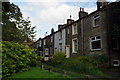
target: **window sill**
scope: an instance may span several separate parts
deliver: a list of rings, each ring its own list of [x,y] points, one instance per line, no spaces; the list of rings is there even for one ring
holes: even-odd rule
[[[101,51],[101,49],[91,49],[91,51]]]
[[[92,27],[94,28],[99,27],[101,25],[96,25],[94,26]]]
[[[75,34],[71,34],[73,35],[77,35],[77,33],[73,33]]]
[[[119,50],[119,48],[112,48],[112,50]]]
[[[73,52],[71,53],[76,54],[78,52]]]

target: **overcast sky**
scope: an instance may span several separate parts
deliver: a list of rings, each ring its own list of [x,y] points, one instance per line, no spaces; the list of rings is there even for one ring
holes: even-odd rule
[[[32,23],[33,26],[36,26],[36,31],[37,31],[36,35],[36,39],[40,38],[41,37],[43,38],[44,37],[46,32],[49,33],[46,35],[49,35],[51,31],[51,28],[54,28],[55,32],[58,28],[57,26],[60,24],[65,24],[67,19],[70,18],[70,14],[72,17],[72,19],[77,20],[78,18],[78,13],[80,9],[80,7],[84,8],[85,11],[89,13],[90,13],[96,10],[97,6],[96,8],[96,1],[98,0],[10,0],[10,2],[12,2],[17,5],[18,5],[21,10],[22,13],[24,18],[30,17],[30,19]],[[116,1],[114,0],[107,0],[110,1]]]

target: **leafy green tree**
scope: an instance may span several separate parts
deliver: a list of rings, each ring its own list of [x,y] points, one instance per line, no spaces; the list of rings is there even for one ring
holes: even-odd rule
[[[22,43],[26,41],[27,42],[29,42],[33,40],[35,36],[36,31],[34,31],[35,27],[31,26],[31,23],[29,19],[27,18],[28,19],[24,19],[22,16],[22,14],[18,6],[12,3],[8,2],[3,2],[2,5],[2,39],[5,41],[10,41]]]
[[[15,22],[11,20],[14,20],[19,21],[22,16],[22,13],[21,13],[19,8],[17,8],[19,7],[13,4],[8,3],[10,2],[3,2],[2,5],[2,39],[6,41],[16,41],[17,42],[19,40],[20,32],[18,28],[17,28],[15,23],[13,23]]]
[[[16,20],[16,23],[20,31],[21,31],[23,40],[29,42],[35,38],[33,37],[37,36],[35,35],[36,31],[33,30],[37,27],[36,26],[32,26],[31,23],[30,19],[29,21],[29,16],[27,19],[23,19],[23,18],[19,21],[17,22]]]

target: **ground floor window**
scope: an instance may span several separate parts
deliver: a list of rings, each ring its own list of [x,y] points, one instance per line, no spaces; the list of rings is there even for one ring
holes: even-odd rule
[[[118,39],[116,38],[112,38],[112,49],[118,49],[119,48],[118,44],[119,46]]]
[[[90,39],[90,49],[93,50],[101,50],[101,37],[100,36],[96,36],[91,38]]]
[[[62,43],[59,43],[59,50],[62,51]]]
[[[72,51],[73,53],[77,53],[78,47],[78,43],[77,38],[76,38],[72,40]]]
[[[120,66],[120,64],[119,60],[113,60],[113,66]]]
[[[49,55],[49,49],[47,48],[45,48],[45,55]]]

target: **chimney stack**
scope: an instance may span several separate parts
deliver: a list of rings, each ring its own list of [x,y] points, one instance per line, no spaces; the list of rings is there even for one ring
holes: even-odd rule
[[[72,16],[70,14],[70,19],[67,19],[67,24],[70,24],[74,22],[75,21],[71,19]]]
[[[58,25],[58,30],[62,29],[63,27],[64,29],[64,25]]]
[[[84,11],[84,8],[80,8],[79,16],[79,20],[80,19],[88,15],[88,13]]]
[[[97,10],[99,10],[101,8],[106,7],[104,6],[108,5],[109,2],[105,0],[98,0],[97,3]]]
[[[54,33],[54,29],[52,28],[51,30],[51,34],[53,34]]]

